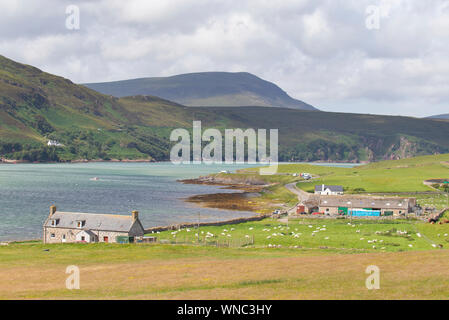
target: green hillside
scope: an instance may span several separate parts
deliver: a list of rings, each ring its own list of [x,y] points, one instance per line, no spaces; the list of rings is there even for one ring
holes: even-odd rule
[[[161,77],[145,78],[111,82],[86,84],[87,87],[102,93],[119,97],[139,95],[151,95],[161,97],[188,106],[254,106],[277,107],[289,108],[307,110],[316,110],[313,106],[292,98],[285,92],[275,84],[264,80],[252,74],[244,72],[235,73],[223,72],[203,72],[178,75],[169,77]]]
[[[191,128],[193,119],[202,120],[203,127],[230,128],[279,129],[279,160],[284,161],[365,161],[406,158],[411,156],[449,152],[449,122],[415,118],[322,112],[266,107],[188,107],[152,96],[136,96],[120,98],[104,95],[66,79],[43,72],[33,67],[21,64],[0,56],[0,157],[32,161],[62,161],[80,159],[141,159],[168,160],[170,148],[169,135],[174,128]],[[59,147],[47,147],[47,140],[55,140],[65,146]]]
[[[36,161],[86,159],[165,158],[168,146],[165,136],[158,136],[159,132],[153,128],[143,126],[138,112],[129,107],[126,98],[122,101],[116,98],[103,95],[87,88],[73,83],[69,80],[46,73],[36,68],[17,63],[0,55],[0,155],[9,158]],[[172,107],[180,111],[183,115],[178,114],[179,119],[185,118],[183,108],[172,103],[158,98],[148,97],[144,99],[135,99],[133,106],[138,107],[143,100],[146,108],[154,107],[156,112],[162,108],[167,110]],[[65,145],[61,148],[46,148],[47,140],[55,140]],[[178,126],[180,121],[173,121],[173,126]],[[171,123],[166,119],[165,123]],[[146,122],[151,125],[151,121]]]
[[[310,192],[314,192],[314,186],[322,183],[328,185],[342,185],[347,193],[368,192],[388,193],[401,192],[412,192],[435,191],[432,187],[424,184],[424,180],[435,179],[449,179],[449,154],[443,154],[439,155],[423,156],[406,159],[383,161],[368,164],[352,168],[340,168],[301,164],[289,164],[279,166],[279,173],[308,172],[319,177],[311,182],[300,182],[298,186]]]

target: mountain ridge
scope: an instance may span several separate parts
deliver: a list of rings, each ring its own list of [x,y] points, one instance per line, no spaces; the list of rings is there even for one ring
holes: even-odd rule
[[[442,114],[438,115],[434,115],[429,117],[425,117],[428,119],[436,119],[449,120],[449,114]]]
[[[284,107],[305,110],[317,110],[316,108],[302,101],[292,98],[283,90],[274,83],[264,80],[248,72],[199,72],[182,74],[166,77],[149,77],[107,82],[82,84],[101,93],[119,97],[142,95],[153,95],[188,106],[196,107],[203,106],[212,107],[251,106]]]

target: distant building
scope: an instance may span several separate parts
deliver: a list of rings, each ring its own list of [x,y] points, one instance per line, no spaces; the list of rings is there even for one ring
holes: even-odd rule
[[[53,146],[60,147],[64,146],[64,145],[55,140],[49,140],[47,144],[49,146]]]
[[[397,197],[391,198],[372,197],[364,196],[320,196],[319,198],[311,200],[306,203],[307,210],[309,213],[314,212],[318,212],[329,215],[376,216],[397,216],[412,212],[416,205],[416,198],[401,198]]]
[[[315,194],[326,195],[341,195],[344,193],[343,188],[342,186],[334,185],[327,185],[321,184],[323,185],[316,185],[315,188]]]
[[[134,210],[130,216],[106,214],[78,213],[57,211],[56,206],[50,206],[50,213],[43,226],[43,239],[44,243],[63,243],[84,242],[88,243],[97,242],[134,242],[136,237],[143,237],[144,233],[144,229],[138,217],[138,212]]]

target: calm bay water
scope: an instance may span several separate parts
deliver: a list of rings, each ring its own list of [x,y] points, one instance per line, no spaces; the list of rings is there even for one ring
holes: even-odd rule
[[[213,186],[181,184],[175,180],[196,177],[225,170],[235,171],[240,168],[249,167],[254,165],[176,165],[168,163],[82,163],[78,164],[30,164],[0,165],[0,241],[31,239],[41,238],[42,232],[42,225],[48,215],[50,205],[55,204],[59,210],[64,211],[122,214],[128,214],[133,210],[139,210],[141,220],[145,228],[178,223],[198,221],[198,213],[202,222],[224,220],[253,215],[249,212],[233,211],[203,208],[187,203],[183,199],[192,195],[222,192],[236,192]],[[98,177],[99,181],[91,181],[92,177]]]

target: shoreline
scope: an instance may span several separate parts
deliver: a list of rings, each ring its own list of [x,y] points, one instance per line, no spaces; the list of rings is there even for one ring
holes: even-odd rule
[[[250,180],[236,181],[232,178],[212,176],[199,177],[199,178],[179,180],[177,181],[186,184],[194,184],[218,186],[222,187],[222,189],[242,191],[241,192],[221,193],[217,193],[194,195],[184,199],[184,201],[206,208],[210,208],[226,210],[241,211],[248,211],[260,214],[263,214],[259,211],[263,209],[254,199],[261,196],[261,192],[270,185],[258,180]]]
[[[106,162],[121,163],[163,163],[172,162],[169,160],[139,159],[112,159],[108,160],[102,159],[93,159],[89,160],[85,159],[81,159],[62,161],[45,161],[45,162],[22,160],[12,159],[0,158],[0,165],[3,164],[46,164],[85,163],[97,163]],[[312,165],[329,164],[333,164],[331,163],[342,165],[348,164],[349,165],[364,165],[376,162],[374,160],[373,162],[367,161],[355,162],[323,160],[318,161],[304,162],[299,161],[287,162],[279,162],[279,164],[308,164]],[[225,162],[222,163],[225,164]]]
[[[117,159],[106,160],[100,159],[95,159],[91,160],[83,159],[64,161],[42,162],[35,162],[24,160],[15,160],[5,159],[1,158],[0,161],[0,165],[5,164],[5,165],[24,164],[66,164],[89,163],[158,163],[171,162],[169,161],[158,161],[150,159],[121,159],[123,160]]]

